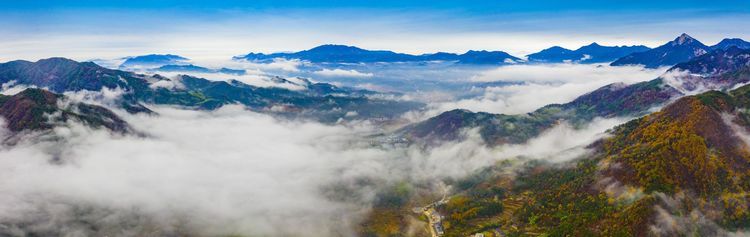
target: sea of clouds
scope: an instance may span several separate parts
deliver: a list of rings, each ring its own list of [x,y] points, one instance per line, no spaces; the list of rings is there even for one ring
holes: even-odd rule
[[[0,233],[22,234],[30,232],[52,235],[99,236],[183,235],[187,233],[202,235],[313,236],[354,236],[359,223],[371,207],[378,193],[398,182],[439,190],[446,185],[443,181],[459,179],[504,160],[520,157],[558,162],[567,161],[588,153],[586,146],[606,135],[605,131],[628,120],[624,118],[597,119],[581,129],[562,123],[524,144],[486,146],[475,129],[466,129],[466,140],[449,142],[433,147],[388,143],[381,127],[366,120],[334,125],[301,120],[281,119],[247,110],[240,105],[228,105],[214,111],[197,111],[165,106],[149,105],[158,115],[130,114],[112,107],[138,133],[125,135],[90,128],[74,122],[45,133],[12,134],[3,130],[0,136],[23,136],[16,145],[0,145],[0,194]],[[479,70],[467,74],[467,82],[522,82],[477,88],[479,96],[459,99],[453,94],[422,93],[420,98],[432,102],[428,113],[420,112],[418,118],[453,108],[466,108],[478,111],[513,113],[527,112],[548,103],[563,103],[600,86],[616,82],[631,83],[653,79],[659,71],[630,67],[616,69],[594,65],[518,65]],[[65,93],[69,99],[107,106],[124,92],[116,90],[105,90],[98,92]],[[19,85],[3,85],[3,94],[11,94],[20,91]],[[379,85],[377,78],[367,78],[375,86]]]
[[[29,231],[54,235],[126,235],[195,233],[201,235],[243,234],[267,236],[354,236],[358,222],[368,210],[376,194],[385,187],[400,182],[438,186],[446,179],[463,177],[496,162],[521,155],[532,158],[566,160],[586,153],[584,146],[602,136],[605,130],[622,121],[618,120],[601,120],[580,131],[564,124],[525,144],[490,148],[484,145],[474,130],[468,139],[428,149],[412,146],[380,144],[369,136],[379,130],[366,122],[354,125],[327,125],[311,122],[281,120],[246,110],[239,106],[226,106],[215,111],[196,111],[167,107],[152,107],[159,115],[131,115],[119,112],[140,134],[134,135],[119,135],[73,123],[56,128],[52,132],[25,134],[18,144],[0,146],[0,224],[0,232],[19,234]],[[570,140],[571,135],[581,139]]]
[[[454,109],[466,109],[477,112],[483,112],[509,114],[519,114],[531,112],[548,104],[559,104],[569,102],[580,96],[606,85],[614,83],[631,84],[655,79],[665,72],[666,68],[656,69],[647,69],[637,66],[613,67],[600,64],[532,64],[528,65],[510,65],[481,71],[467,78],[469,82],[507,82],[507,84],[491,85],[482,87],[474,86],[471,90],[476,94],[470,97],[438,102],[433,103],[427,115],[432,116],[438,113]]]

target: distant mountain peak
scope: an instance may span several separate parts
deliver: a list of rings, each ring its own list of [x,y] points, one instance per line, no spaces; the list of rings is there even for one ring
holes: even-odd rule
[[[183,60],[189,60],[189,59],[178,55],[170,54],[148,54],[146,55],[127,57],[129,59],[164,59]]]
[[[190,59],[178,55],[168,54],[149,54],[145,55],[126,57],[125,61],[118,67],[123,68],[154,68],[166,65],[173,64],[186,64]]]
[[[672,66],[682,62],[686,62],[692,59],[708,52],[710,48],[699,41],[684,33],[672,41],[653,49],[644,52],[634,53],[618,59],[610,65],[614,66],[633,65],[643,65],[648,68],[657,68],[663,66]]]
[[[354,46],[345,45],[333,44],[325,44],[310,49],[306,51],[364,51],[364,49]]]
[[[41,59],[36,62],[45,63],[78,63],[75,61],[67,58],[61,57],[50,57],[52,58]]]
[[[595,50],[599,50],[606,47],[599,44],[595,42],[592,43],[588,45],[583,46],[576,50],[577,51]],[[611,48],[621,48],[618,46],[614,46]]]
[[[553,46],[549,48],[542,51],[573,51],[568,49],[567,49],[560,46]]]
[[[725,38],[717,44],[713,46],[710,47],[713,49],[728,49],[732,47],[737,47],[743,49],[750,49],[750,42],[748,42],[742,39],[738,38]]]
[[[650,49],[644,46],[603,46],[595,42],[581,47],[575,50],[567,49],[559,46],[555,46],[548,48],[536,53],[527,55],[530,61],[543,62],[551,62],[555,63],[566,62],[591,63],[611,62],[619,58],[635,52],[642,52]]]
[[[697,42],[697,40],[685,33],[683,33],[673,41],[673,45],[682,45],[691,44],[695,42]]]
[[[739,38],[726,38],[721,41],[722,42],[744,42],[744,40]]]
[[[81,63],[77,62],[73,60],[61,57],[55,57],[51,58],[43,59],[38,60],[35,64],[36,64],[43,68],[47,69],[64,67],[67,68],[74,68],[79,67],[84,65],[88,65],[89,64]]]
[[[544,49],[538,53],[535,54],[567,54],[573,52],[573,50],[567,49],[560,46],[552,46],[552,47],[545,49]],[[533,53],[532,55],[528,55],[530,56],[534,55]]]
[[[461,55],[452,53],[439,52],[431,54],[424,54],[418,55],[403,53],[399,53],[387,50],[369,50],[353,46],[332,44],[325,44],[306,50],[297,52],[264,54],[260,53],[250,53],[246,55],[234,57],[234,59],[239,59],[260,61],[271,60],[276,58],[295,59],[304,60],[317,63],[321,62],[330,63],[362,63],[385,62],[403,62],[438,61],[451,61],[464,64],[506,64],[521,61],[520,59],[501,51],[475,50],[471,50]]]
[[[359,48],[355,46],[354,46],[338,44],[324,44],[313,48],[313,49],[320,48]]]

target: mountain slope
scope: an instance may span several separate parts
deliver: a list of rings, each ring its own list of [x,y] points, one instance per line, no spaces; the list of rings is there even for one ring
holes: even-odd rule
[[[566,164],[549,164],[543,161],[517,161],[526,163],[519,168],[506,162],[483,171],[468,180],[455,182],[459,188],[446,204],[437,209],[446,216],[444,221],[446,236],[463,236],[474,233],[498,234],[509,236],[541,235],[548,236],[727,236],[740,235],[750,227],[750,205],[748,193],[750,189],[750,113],[750,86],[746,85],[733,90],[726,89],[750,80],[750,68],[732,60],[742,60],[743,49],[713,52],[695,60],[697,65],[710,65],[715,73],[698,78],[709,83],[725,83],[724,92],[710,91],[680,98],[660,110],[610,130],[611,135],[588,146],[592,151]],[[475,208],[476,203],[498,203],[502,204],[502,213],[478,214]],[[593,101],[612,96],[603,89],[598,92],[593,92],[576,100]],[[674,68],[689,71],[695,68],[686,64]],[[663,78],[649,82],[669,86]]]
[[[719,74],[740,69],[746,67],[750,66],[750,49],[741,49],[737,47],[731,47],[726,49],[718,49],[693,59],[693,60],[675,65],[671,70],[679,69],[698,74]]]
[[[19,60],[0,64],[0,83],[6,83],[14,80],[17,84],[25,84],[48,88],[54,92],[60,93],[66,91],[93,90],[99,90],[104,87],[112,89],[118,87],[122,88],[132,86],[131,83],[145,82],[145,78],[136,78],[134,74],[127,72],[103,68],[91,62],[84,62],[80,63],[75,61],[63,58],[50,58],[40,60],[36,62],[31,62]]]
[[[688,61],[694,58],[704,54],[711,50],[710,48],[702,43],[686,34],[682,34],[674,40],[656,48],[643,52],[634,53],[618,59],[610,64],[613,66],[636,65],[643,65],[648,68],[657,68],[663,66],[671,66],[679,63]]]
[[[538,52],[527,56],[529,61],[535,62],[556,63],[568,62],[589,63],[595,63],[610,62],[627,55],[638,52],[643,52],[649,50],[650,48],[643,46],[602,46],[596,43],[589,44],[591,45],[584,46],[576,50],[571,50],[556,46]]]
[[[682,98],[654,113],[619,126],[610,131],[611,135],[590,145],[591,152],[582,154],[580,158],[563,164],[553,164],[541,161],[519,159],[499,163],[462,180],[451,183],[455,188],[452,195],[436,208],[443,217],[445,236],[465,236],[478,233],[506,236],[729,236],[740,235],[750,227],[750,204],[747,193],[750,189],[750,115],[746,112],[750,107],[750,86],[744,86],[729,92],[711,91]],[[370,218],[384,218],[384,211],[377,209]],[[405,206],[402,212],[408,212],[410,206]],[[413,199],[420,200],[420,196],[414,194]]]
[[[606,149],[613,162],[619,166],[610,170],[610,174],[623,182],[644,187],[647,192],[655,191],[675,194],[682,190],[690,190],[700,195],[711,195],[729,189],[746,189],[750,187],[743,184],[736,188],[731,179],[736,178],[748,179],[745,175],[750,168],[750,152],[747,144],[737,135],[747,132],[750,125],[747,114],[737,111],[750,107],[729,94],[713,91],[694,96],[684,97],[660,111],[633,122],[617,130],[615,137],[607,142]],[[748,87],[731,92],[740,97],[747,98]],[[728,173],[735,174],[727,177]]]
[[[116,132],[128,132],[130,129],[126,122],[121,119],[111,111],[103,107],[80,103],[73,103],[65,105],[61,105],[60,101],[64,97],[42,89],[27,89],[12,96],[8,96],[0,95],[0,116],[3,117],[7,127],[10,131],[17,132],[28,130],[43,130],[52,128],[57,124],[66,122],[69,120],[74,120],[95,128],[103,127]]]
[[[679,96],[680,92],[665,84],[659,78],[651,81],[630,85],[614,84],[603,87],[585,95],[579,97],[569,103],[549,105],[527,114],[515,115],[493,114],[480,112],[476,113],[465,110],[455,110],[446,112],[422,122],[400,129],[399,134],[412,141],[432,143],[460,139],[462,131],[472,128],[479,128],[479,133],[487,144],[494,145],[513,143],[522,143],[540,134],[544,131],[564,121],[571,123],[575,126],[582,125],[597,117],[635,116],[642,115],[651,108],[665,103],[674,97]]]

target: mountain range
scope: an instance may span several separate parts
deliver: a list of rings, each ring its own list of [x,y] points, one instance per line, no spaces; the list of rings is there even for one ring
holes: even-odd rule
[[[733,47],[727,50],[717,50],[671,68],[667,74],[686,71],[689,75],[682,75],[678,78],[662,77],[649,81],[628,85],[619,83],[608,85],[581,96],[568,103],[548,105],[530,113],[517,115],[494,114],[461,110],[448,111],[422,122],[406,126],[397,133],[408,140],[431,144],[460,139],[462,131],[469,128],[477,128],[485,142],[492,145],[522,143],[538,135],[564,120],[576,126],[585,124],[597,117],[635,117],[644,115],[652,109],[696,90],[725,89],[750,81],[748,74],[750,67],[750,51]]]
[[[532,62],[530,63],[601,63],[612,62],[611,66],[636,65],[643,65],[648,68],[655,68],[663,66],[671,66],[691,59],[716,49],[727,49],[733,47],[744,48],[750,48],[750,43],[738,38],[725,39],[713,46],[707,46],[686,34],[682,34],[674,40],[654,49],[642,45],[634,46],[604,46],[594,43],[572,50],[557,46],[545,49],[539,52],[527,55],[527,60],[521,59],[501,51],[469,51],[463,54],[458,54],[441,52],[430,54],[413,55],[384,50],[368,50],[352,46],[340,45],[323,45],[299,52],[266,54],[260,53],[252,53],[234,57],[235,60],[268,61],[277,58],[306,60],[315,63],[357,63],[451,61],[461,64],[498,65]]]
[[[233,75],[245,75],[246,71],[238,69],[222,68],[214,69],[195,65],[190,63],[190,59],[178,55],[166,54],[150,54],[148,55],[143,55],[139,56],[127,57],[125,59],[117,68],[121,70],[129,70],[153,72],[170,72],[193,73],[221,73]]]
[[[501,51],[469,51],[463,54],[446,53],[442,52],[431,54],[413,55],[384,50],[368,50],[352,46],[338,45],[322,45],[311,49],[292,53],[274,53],[270,54],[256,53],[250,53],[246,55],[236,57],[233,59],[257,61],[265,61],[277,58],[306,60],[315,63],[364,63],[387,62],[410,62],[433,61],[454,61],[464,64],[510,64],[524,61]]]
[[[651,49],[643,45],[637,46],[603,46],[596,43],[592,43],[575,50],[571,50],[557,46],[552,47],[533,54],[527,55],[529,62],[553,63],[562,63],[566,62],[579,63],[599,63],[610,62],[633,53],[643,52]]]
[[[168,78],[158,75],[144,75],[125,71],[103,68],[91,62],[78,62],[63,58],[51,58],[32,62],[20,60],[0,64],[0,85],[7,83],[45,88],[53,93],[84,91],[99,91],[105,88],[113,90],[117,89],[125,91],[116,105],[132,113],[151,111],[144,104],[156,104],[173,105],[201,109],[214,109],[226,104],[242,104],[250,109],[287,116],[305,117],[325,122],[334,122],[340,119],[375,118],[389,118],[421,106],[422,103],[373,98],[367,97],[378,93],[370,91],[338,87],[327,83],[313,83],[306,79],[298,78],[292,80],[276,77],[271,79],[275,84],[297,87],[301,90],[294,90],[277,87],[257,87],[234,80],[224,81],[212,81],[207,79],[183,75],[172,78]]]
[[[238,81],[211,81],[206,79],[183,75],[176,78],[168,78],[158,75],[148,76],[125,71],[104,68],[90,62],[78,62],[62,58],[52,58],[31,62],[19,60],[0,64],[0,83],[13,83],[45,88],[54,93],[85,90],[94,91],[119,88],[126,92],[118,103],[123,108],[132,112],[149,112],[144,103],[176,105],[207,109],[213,109],[225,104],[239,103],[260,111],[273,110],[282,114],[315,117],[320,120],[332,122],[344,117],[348,113],[363,117],[390,117],[421,106],[419,103],[369,98],[365,96],[376,92],[341,88],[325,83],[312,83],[304,79],[289,80],[277,77],[275,82],[298,87],[304,90],[292,90],[273,87],[268,88],[251,86]],[[731,86],[743,81],[730,73],[741,73],[740,69],[745,68],[747,51],[734,45],[724,50],[720,48],[730,44],[742,45],[740,40],[726,40],[714,50],[697,57],[692,57],[692,61],[677,64],[669,71],[676,72],[680,70],[703,75],[697,78],[685,75],[679,85],[671,85],[663,78],[632,85],[610,85],[582,96],[568,103],[557,105],[549,105],[526,115],[499,115],[458,110],[450,111],[423,122],[411,125],[400,130],[400,135],[412,140],[431,142],[456,139],[460,134],[460,130],[467,127],[479,127],[481,136],[490,144],[521,143],[537,135],[562,120],[577,124],[584,124],[595,117],[636,116],[644,114],[652,107],[661,105],[696,88],[715,88]],[[160,66],[161,70],[216,72],[210,69],[188,64]],[[686,35],[682,35],[673,42],[661,47],[671,46],[683,48],[687,45],[703,45]],[[152,55],[148,57],[135,57],[142,61],[148,59],[159,61],[185,58],[174,55],[164,56]],[[433,54],[433,58],[451,58],[451,54]],[[230,74],[240,72],[225,68],[220,70]],[[465,57],[483,61],[480,56]]]
[[[351,63],[355,64],[372,63],[421,62],[441,61],[452,62],[461,65],[503,65],[525,63],[579,63],[584,64],[612,62],[611,66],[642,65],[648,68],[655,68],[676,65],[716,49],[721,49],[725,50],[733,47],[744,49],[750,48],[750,43],[738,38],[728,38],[712,46],[707,46],[686,34],[682,34],[674,40],[654,49],[642,45],[632,46],[604,46],[594,43],[572,50],[558,46],[554,46],[526,56],[526,60],[519,58],[502,51],[471,50],[461,54],[440,52],[436,53],[415,55],[395,52],[386,50],[368,50],[353,46],[328,44],[297,52],[287,52],[266,54],[262,53],[252,53],[234,57],[233,60],[244,60],[260,62],[269,62],[279,58],[290,60],[301,60],[316,63]],[[191,64],[189,59],[178,55],[166,54],[151,54],[125,58],[118,68],[125,70],[145,70],[154,72],[219,73],[238,75],[246,73],[242,70],[226,68],[213,69]]]
[[[699,41],[686,34],[683,34],[675,39],[659,47],[647,51],[630,54],[611,63],[612,66],[635,65],[642,65],[648,68],[656,68],[664,66],[672,66],[679,63],[688,61],[694,58],[707,53],[715,49],[727,49],[732,47],[745,48],[750,48],[750,43],[739,39],[728,39],[722,40],[719,44],[710,47],[705,45]]]

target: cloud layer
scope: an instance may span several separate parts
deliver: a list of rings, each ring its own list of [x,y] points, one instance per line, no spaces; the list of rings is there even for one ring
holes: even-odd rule
[[[226,106],[214,112],[189,111],[167,107],[153,107],[160,116],[120,114],[137,130],[144,132],[143,136],[120,136],[74,124],[57,128],[52,133],[30,134],[14,147],[0,146],[0,190],[5,194],[0,199],[0,222],[19,233],[30,230],[51,234],[120,235],[195,233],[210,235],[226,234],[332,236],[353,236],[361,216],[367,212],[375,193],[390,184],[405,181],[414,184],[441,184],[442,180],[459,178],[501,160],[523,155],[530,158],[556,160],[566,160],[587,152],[582,148],[621,120],[602,120],[583,130],[575,130],[565,124],[553,129],[527,144],[489,148],[484,145],[475,131],[468,131],[467,140],[450,143],[431,149],[383,143],[368,136],[381,130],[367,123],[346,126],[282,120],[248,111],[239,106]],[[91,95],[71,96],[75,99],[91,99]],[[581,137],[573,142],[569,136]]]
[[[603,86],[613,83],[623,83],[630,84],[655,79],[664,72],[665,68],[652,70],[639,67],[613,67],[602,65],[565,64],[540,64],[538,65],[514,65],[500,67],[481,72],[470,79],[476,82],[516,82],[497,86],[475,87],[470,90],[477,96],[468,98],[434,103],[427,115],[432,116],[438,113],[454,109],[465,109],[492,113],[515,114],[525,113],[533,111],[548,104],[569,102],[582,95]]]
[[[336,68],[338,69],[321,69],[323,70],[313,72],[313,74],[322,76],[327,77],[333,77],[354,78],[369,78],[374,76],[374,74],[372,73],[366,73],[360,72],[356,70],[350,70],[340,69]]]

